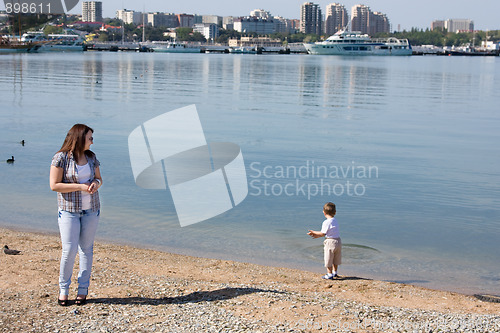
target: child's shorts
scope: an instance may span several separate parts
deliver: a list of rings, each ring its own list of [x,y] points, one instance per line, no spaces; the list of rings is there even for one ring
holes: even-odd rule
[[[339,238],[327,238],[324,242],[324,257],[325,267],[331,267],[334,265],[340,265],[341,263],[341,252],[342,246],[341,239]]]

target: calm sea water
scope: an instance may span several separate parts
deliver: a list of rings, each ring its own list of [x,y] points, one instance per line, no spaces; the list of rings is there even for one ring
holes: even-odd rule
[[[47,184],[51,157],[58,150],[69,127],[80,121],[95,128],[93,149],[100,160],[105,184],[100,191],[103,207],[98,234],[101,239],[193,255],[300,268],[322,273],[322,241],[308,238],[307,229],[319,229],[323,220],[322,205],[328,201],[336,202],[344,247],[341,273],[470,293],[483,292],[500,293],[500,130],[500,59],[496,57],[379,57],[345,58],[332,56],[96,53],[78,54],[38,54],[0,56],[0,159],[4,161],[14,154],[16,161],[13,165],[0,161],[0,190],[1,226],[57,232],[56,197]],[[195,103],[208,141],[234,142],[242,148],[249,184],[249,194],[241,204],[226,213],[194,225],[180,228],[169,191],[143,190],[134,184],[126,142],[131,131],[145,121],[163,113]]]

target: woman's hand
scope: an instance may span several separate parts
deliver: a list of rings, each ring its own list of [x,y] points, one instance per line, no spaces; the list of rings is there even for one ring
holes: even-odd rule
[[[86,191],[91,194],[96,193],[99,187],[99,181],[95,179],[89,184],[88,185]]]

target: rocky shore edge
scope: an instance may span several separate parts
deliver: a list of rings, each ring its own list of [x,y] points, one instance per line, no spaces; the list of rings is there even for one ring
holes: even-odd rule
[[[1,277],[0,282],[0,332],[312,332],[500,332],[500,304],[466,295],[389,282],[371,280],[352,276],[342,276],[334,281],[322,280],[318,274],[298,270],[187,256],[100,242],[95,245],[94,265],[88,303],[82,306],[71,304],[67,307],[57,306],[58,289],[57,285],[60,250],[59,236],[0,228],[0,244],[22,251],[20,255],[0,254]],[[71,297],[75,298],[77,270],[75,266]]]

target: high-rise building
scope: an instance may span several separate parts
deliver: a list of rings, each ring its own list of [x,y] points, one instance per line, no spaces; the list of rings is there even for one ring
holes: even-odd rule
[[[266,11],[262,9],[256,9],[250,12],[250,14],[251,17],[259,17],[265,19],[273,18],[269,11]]]
[[[389,33],[390,31],[390,24],[389,20],[385,14],[378,12],[373,12],[373,14],[371,17],[369,34],[372,35],[377,33],[384,32]]]
[[[364,5],[354,5],[351,10],[351,31],[359,31],[363,33],[368,33],[369,21],[369,17],[371,13],[370,8]]]
[[[448,32],[456,32],[454,33],[463,32],[470,32],[474,30],[474,24],[472,20],[468,19],[450,19],[446,21],[446,23],[445,27],[446,27]]]
[[[276,32],[279,33],[289,34],[296,33],[296,29],[292,26],[292,20],[283,18],[284,17],[276,16],[275,15],[274,20],[276,24]]]
[[[122,10],[117,10],[116,13],[116,18],[123,21],[126,24],[135,24],[137,25],[142,24],[142,13],[131,10],[124,9]]]
[[[234,30],[244,33],[254,32],[260,34],[272,34],[276,32],[276,24],[275,20],[271,18],[269,19],[264,19],[256,17],[241,17],[234,19]]]
[[[195,16],[190,14],[177,14],[178,21],[179,23],[179,27],[193,27],[193,26],[195,23]]]
[[[349,22],[348,15],[347,11],[343,5],[337,3],[334,3],[327,5],[326,10],[325,27],[325,31],[326,35],[333,35],[338,31],[343,29],[347,27]]]
[[[211,23],[199,23],[193,25],[193,31],[195,31],[200,33],[204,36],[207,41],[215,41],[216,39],[219,35],[219,29],[217,24]]]
[[[444,30],[445,28],[445,21],[443,20],[436,20],[431,23],[431,30],[440,29],[440,30]]]
[[[82,4],[82,21],[85,22],[101,22],[103,21],[102,12],[102,2],[100,1],[84,1]]]
[[[469,32],[474,30],[474,24],[472,20],[468,19],[450,19],[446,20],[436,20],[431,23],[431,30],[437,29],[441,29],[441,30],[445,29],[449,32],[457,33],[460,32]]]
[[[223,23],[223,18],[222,16],[212,15],[203,15],[202,18],[202,22],[200,23],[214,24],[220,27],[222,27]]]
[[[147,13],[146,16],[147,19],[145,23],[153,27],[160,27],[175,28],[179,26],[179,21],[177,15],[173,14],[159,12],[155,12],[153,13]]]
[[[322,35],[322,14],[318,4],[315,4],[311,2],[307,2],[301,5],[301,11],[300,32],[307,34],[313,34]]]
[[[385,14],[378,12],[372,12],[368,6],[362,5],[356,5],[352,7],[351,31],[359,31],[365,34],[372,35],[381,32],[390,32],[390,24],[389,20]]]
[[[227,30],[233,30],[234,28],[234,17],[232,16],[225,16],[227,17],[223,17],[223,28]]]

